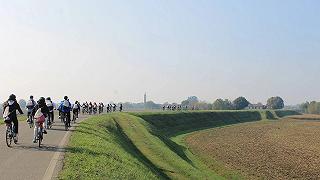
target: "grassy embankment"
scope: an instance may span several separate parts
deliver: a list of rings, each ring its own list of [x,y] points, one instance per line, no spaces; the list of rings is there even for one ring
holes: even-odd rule
[[[189,133],[200,130],[217,127],[246,122],[258,121],[265,119],[276,119],[283,116],[297,114],[292,111],[201,111],[197,112],[169,112],[147,113],[118,113],[93,117],[81,123],[77,129],[72,135],[67,152],[64,169],[60,175],[60,179],[226,179],[241,179],[241,175],[236,172],[230,171],[222,167],[218,174],[212,171],[198,158],[188,151],[183,142],[184,136]]]

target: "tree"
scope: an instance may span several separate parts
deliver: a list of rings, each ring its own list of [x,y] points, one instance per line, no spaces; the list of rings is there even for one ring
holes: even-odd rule
[[[197,110],[208,110],[212,109],[212,105],[204,101],[201,101],[195,104]]]
[[[25,100],[24,99],[20,99],[18,103],[22,109],[25,109],[26,108],[26,104],[27,104]]]
[[[233,109],[233,107],[231,101],[227,100],[229,99],[222,100],[224,99],[217,99],[213,104],[213,109],[216,110],[229,110]]]
[[[157,104],[152,101],[147,101],[145,105],[147,109],[160,109],[161,107],[161,105],[159,104]]]
[[[299,107],[300,111],[303,113],[308,113],[308,106],[311,104],[308,102],[304,102],[306,103],[302,103]]]
[[[309,104],[307,109],[307,113],[314,114],[319,114],[320,112],[320,103],[315,101],[311,101],[313,102],[309,102],[311,103]]]
[[[233,106],[236,110],[240,110],[244,109],[250,104],[246,99],[245,97],[239,97],[233,101]]]
[[[198,97],[194,96],[190,96],[189,98],[188,96],[188,99],[181,102],[181,105],[184,106],[192,107],[196,105],[196,104],[200,102],[199,101]]]
[[[267,107],[270,109],[280,109],[284,108],[284,101],[281,97],[277,96],[276,97],[272,97],[268,99],[267,103]]]

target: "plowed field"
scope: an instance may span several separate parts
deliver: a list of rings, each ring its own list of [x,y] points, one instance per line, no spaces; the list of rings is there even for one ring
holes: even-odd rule
[[[270,121],[262,121],[235,125],[222,128],[216,128],[198,132],[191,135],[186,138],[186,142],[193,153],[199,155],[212,170],[219,171],[216,167],[217,162],[221,163],[225,168],[235,170],[242,174],[248,179],[320,179],[320,120],[320,116],[295,116],[295,118],[288,118],[280,120]]]

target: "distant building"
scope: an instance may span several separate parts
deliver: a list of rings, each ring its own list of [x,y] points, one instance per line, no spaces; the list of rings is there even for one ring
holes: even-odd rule
[[[148,103],[147,102],[147,96],[145,92],[144,97],[144,104]]]
[[[267,109],[267,106],[262,104],[263,103],[260,103],[256,104],[250,104],[248,105],[248,109]]]

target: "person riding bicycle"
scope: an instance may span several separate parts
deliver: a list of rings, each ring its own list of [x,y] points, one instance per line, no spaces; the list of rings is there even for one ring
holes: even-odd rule
[[[112,108],[113,106],[113,112],[115,112],[117,107],[116,104],[113,104]]]
[[[78,112],[80,115],[81,109],[81,105],[79,101],[78,100],[76,104],[78,105]]]
[[[108,104],[107,109],[107,113],[111,112],[111,108],[110,104]]]
[[[73,113],[74,119],[73,117],[74,120],[77,119],[80,111],[79,108],[80,110],[80,106],[78,101],[76,101],[75,104],[74,103],[72,110],[73,108]]]
[[[98,109],[98,107],[95,101],[93,104],[93,110],[94,114],[96,114]]]
[[[82,104],[82,112],[83,114],[87,112],[88,113],[87,107],[88,109],[87,103],[88,102]]]
[[[51,123],[54,123],[54,111],[55,107],[53,102],[52,101],[50,97],[47,97],[46,100],[46,104],[48,108],[49,112],[49,114],[48,114],[50,118]]]
[[[36,105],[37,104],[34,100],[34,97],[31,95],[29,100],[28,101],[26,105],[27,113],[27,122],[31,124],[33,123],[33,117],[31,115],[33,109]]]
[[[123,110],[123,106],[124,105],[120,104],[119,111],[122,112]]]
[[[90,116],[92,113],[93,106],[91,101],[90,103],[89,101],[88,108]]]
[[[46,106],[46,101],[44,97],[41,97],[38,101],[36,106],[34,108],[32,112],[32,116],[36,117],[34,118],[39,118],[35,116],[38,112],[40,112],[46,117],[48,117],[49,113],[49,110],[47,104]],[[34,135],[33,139],[33,143],[37,143],[37,140],[38,128],[41,127],[43,128],[43,123],[45,122],[37,122],[37,120],[35,120]],[[47,132],[44,128],[42,133],[47,134]]]
[[[3,113],[5,112],[6,108],[9,108],[8,113],[9,111],[8,116],[5,120],[6,125],[9,126],[10,124],[10,127],[13,122],[14,126],[14,134],[15,132],[14,142],[17,143],[18,141],[18,122],[17,115],[16,111],[18,110],[20,114],[23,114],[23,110],[22,112],[20,105],[17,103],[16,96],[13,94],[11,94],[6,102],[4,102],[3,107]]]
[[[102,108],[103,108],[101,103],[99,103],[98,106],[99,114],[101,114],[103,112]]]
[[[72,106],[68,98],[68,96],[65,96],[63,101],[61,101],[59,108],[58,108],[61,113],[64,113],[67,121],[67,124],[70,128],[71,114]]]

